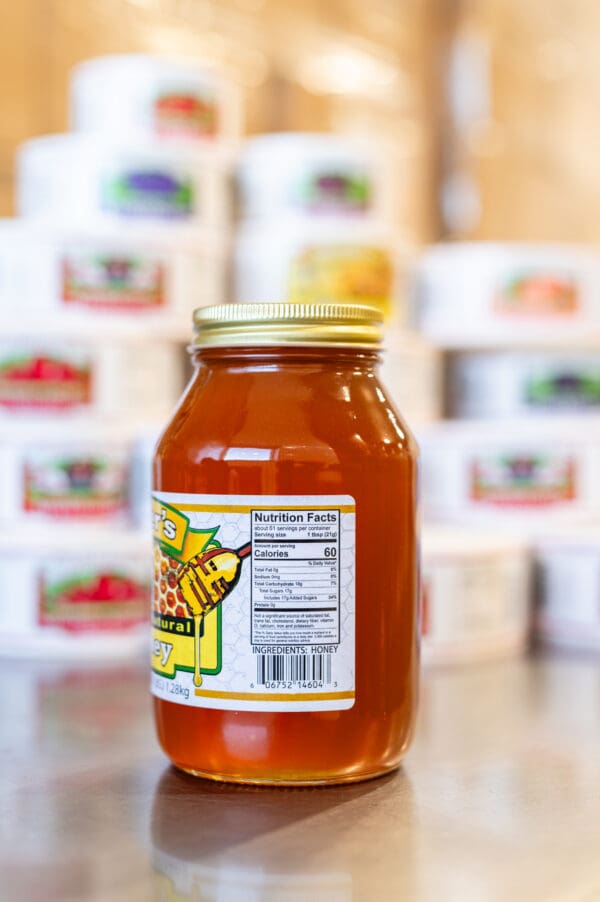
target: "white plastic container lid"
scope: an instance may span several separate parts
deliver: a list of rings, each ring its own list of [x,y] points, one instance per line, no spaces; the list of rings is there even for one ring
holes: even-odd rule
[[[581,418],[576,416],[548,417],[550,418],[520,418],[465,420],[444,420],[424,426],[419,432],[417,438],[424,441],[452,441],[470,446],[474,442],[507,444],[512,443],[556,442],[557,440],[569,444],[594,443],[600,441],[600,416]]]
[[[237,153],[235,148],[231,145],[192,147],[182,141],[166,145],[148,140],[125,141],[110,134],[101,136],[73,133],[54,133],[31,138],[21,144],[17,150],[19,163],[35,165],[41,168],[57,163],[63,163],[71,159],[77,161],[83,154],[93,159],[102,159],[107,156],[121,153],[130,157],[139,156],[169,164],[185,163],[199,165],[209,165],[218,170],[225,170],[234,162]],[[68,179],[69,173],[64,173],[64,177]]]
[[[123,326],[121,318],[107,317],[65,315],[29,316],[25,315],[17,319],[14,315],[4,317],[0,303],[0,346],[5,339],[11,342],[21,341],[42,347],[51,343],[59,343],[68,349],[69,343],[73,342],[73,350],[82,342],[85,350],[97,340],[130,349],[147,344],[153,345],[167,343],[178,349],[182,342],[190,339],[192,332],[192,322],[191,317],[168,322],[161,328],[146,330],[149,317],[153,323],[153,318],[145,315],[140,319],[133,315],[131,325],[127,323]]]
[[[561,550],[580,551],[594,551],[600,553],[600,525],[591,524],[584,526],[576,524],[568,528],[564,527],[547,528],[538,530],[532,541],[537,552],[550,553]]]
[[[291,253],[302,247],[355,245],[362,247],[381,247],[391,252],[400,263],[407,263],[409,251],[406,243],[393,227],[381,221],[367,220],[354,220],[336,216],[324,216],[316,220],[305,216],[299,216],[292,219],[284,219],[274,222],[265,220],[242,223],[238,229],[234,246],[236,258],[258,254],[261,260],[270,260],[275,268],[281,262],[273,257],[272,246],[287,249]]]
[[[128,221],[125,230],[120,222],[92,221],[81,225],[59,219],[26,219],[15,217],[0,217],[0,242],[16,242],[34,252],[37,242],[85,244],[114,241],[121,248],[135,247],[148,252],[160,250],[170,254],[204,254],[220,258],[226,255],[229,236],[226,229],[181,224],[175,232],[169,227],[158,222],[143,224]]]
[[[390,224],[379,220],[353,219],[338,216],[328,215],[315,220],[308,216],[299,216],[295,218],[276,221],[261,220],[241,223],[237,231],[235,246],[238,254],[259,252],[265,258],[273,257],[270,247],[273,243],[292,246],[297,244],[313,246],[323,244],[341,245],[348,244],[382,246],[394,251],[404,261],[408,261],[409,249],[406,242]]]
[[[243,173],[256,167],[260,170],[264,166],[270,163],[287,171],[293,171],[299,160],[310,164],[330,161],[353,164],[371,163],[376,156],[377,141],[371,144],[364,138],[334,133],[298,132],[276,132],[257,135],[247,138],[241,155],[240,168]]]
[[[59,530],[37,527],[28,526],[0,533],[0,555],[6,553],[25,554],[29,556],[59,555],[63,557],[76,557],[80,555],[90,558],[141,556],[147,556],[149,564],[149,580],[152,545],[150,531],[119,529],[114,527],[88,526],[85,531],[74,527],[64,527]]]
[[[82,415],[65,423],[61,420],[47,419],[13,419],[0,421],[0,444],[7,444],[13,446],[19,444],[38,444],[40,448],[47,446],[66,446],[82,443],[88,445],[98,442],[105,444],[116,443],[130,443],[153,428],[159,428],[160,424],[141,417],[133,417],[121,414],[114,417],[93,417]]]
[[[430,561],[476,561],[485,558],[527,553],[531,545],[525,539],[502,531],[473,529],[435,524],[426,524],[423,528],[421,538],[422,554],[425,565]]]
[[[130,135],[136,135],[169,140],[206,141],[238,138],[241,132],[241,94],[235,83],[214,65],[206,65],[191,57],[171,57],[149,54],[114,54],[86,60],[72,69],[70,88],[72,128],[78,132]],[[170,101],[169,109],[162,108]]]
[[[426,355],[437,359],[442,357],[441,353],[424,337],[419,333],[410,330],[396,324],[385,327],[383,342],[383,353],[410,355]]]
[[[594,246],[571,243],[553,242],[482,241],[453,241],[434,244],[425,249],[422,259],[422,265],[426,267],[450,267],[456,272],[460,271],[468,278],[470,274],[463,269],[465,263],[511,263],[515,261],[534,264],[540,261],[560,263],[574,267],[578,264],[585,265],[591,259],[596,260],[599,252]],[[447,286],[451,291],[454,286]]]
[[[522,267],[526,270],[546,269],[549,274],[563,270],[575,276],[588,274],[590,266],[596,267],[600,259],[600,250],[593,247],[573,244],[475,241],[439,243],[426,248],[421,258],[419,266],[425,274],[440,277],[451,277],[443,286],[445,297],[459,297],[465,287],[481,290],[488,283],[482,279],[492,270],[516,275],[514,269]]]
[[[63,317],[55,314],[39,315],[34,312],[27,312],[15,320],[14,315],[3,317],[0,305],[0,333],[5,337],[20,337],[36,334],[59,339],[66,335],[71,335],[75,337],[110,341],[163,340],[176,343],[188,342],[192,335],[192,316],[173,316],[161,313],[140,315],[135,313],[127,316],[119,316],[117,323],[114,317],[82,312],[66,312]]]

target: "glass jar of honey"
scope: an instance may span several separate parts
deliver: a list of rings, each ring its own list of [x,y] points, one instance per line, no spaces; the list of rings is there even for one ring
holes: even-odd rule
[[[415,717],[418,669],[417,450],[413,438],[379,382],[377,372],[383,325],[379,310],[361,305],[249,304],[202,308],[195,312],[194,376],[155,453],[153,506],[155,571],[153,611],[152,686],[157,733],[164,751],[178,768],[199,776],[246,783],[291,784],[337,783],[372,778],[397,767],[410,742]]]

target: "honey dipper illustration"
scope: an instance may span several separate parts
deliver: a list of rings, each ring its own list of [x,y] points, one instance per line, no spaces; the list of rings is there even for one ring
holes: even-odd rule
[[[250,554],[252,544],[248,543],[238,549],[214,548],[196,555],[189,559],[181,569],[178,579],[178,585],[184,600],[194,619],[194,684],[197,688],[202,685],[200,654],[201,637],[204,633],[204,616],[219,606],[227,595],[234,589],[240,577],[243,560]]]

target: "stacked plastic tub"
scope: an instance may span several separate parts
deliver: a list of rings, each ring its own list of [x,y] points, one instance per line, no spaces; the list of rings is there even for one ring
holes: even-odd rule
[[[133,463],[139,437],[163,423],[183,388],[183,344],[189,336],[191,311],[197,306],[222,301],[228,218],[227,188],[233,145],[240,133],[239,99],[233,84],[196,64],[143,56],[92,59],[76,68],[71,82],[72,133],[35,138],[19,148],[17,163],[18,219],[0,222],[0,626],[3,654],[112,655],[133,653],[146,644],[151,572],[149,530],[134,492]]]
[[[240,303],[277,300],[300,303],[336,302],[340,303],[360,301],[382,307],[388,321],[384,374],[386,384],[410,422],[426,422],[440,415],[440,357],[421,336],[406,331],[405,280],[410,250],[398,227],[399,199],[399,166],[393,150],[388,145],[335,134],[269,133],[248,139],[241,153],[237,182],[239,221],[233,255],[234,299]]]
[[[437,659],[476,650],[523,648],[532,625],[538,636],[555,644],[600,648],[600,541],[597,527],[600,511],[600,256],[595,250],[567,246],[472,243],[441,245],[425,253],[417,278],[416,316],[423,334],[446,352],[449,419],[422,430],[424,514],[430,522],[453,524],[450,542],[435,537],[429,552],[426,545],[425,610],[433,609],[429,623],[425,617],[425,652]],[[463,610],[467,591],[439,593],[438,571],[452,559],[474,557],[481,537],[496,544],[496,561],[505,556],[505,576],[491,570],[468,617]],[[514,579],[514,563],[532,551],[537,574],[534,610],[527,604],[526,579]],[[506,600],[503,639],[498,622],[484,644],[482,625],[489,622],[501,586]],[[445,617],[460,615],[462,626],[451,634],[443,617],[434,617],[435,607],[443,608]],[[457,525],[478,531],[464,536],[463,549],[452,553],[449,546],[458,544]],[[506,639],[511,622],[513,641]]]

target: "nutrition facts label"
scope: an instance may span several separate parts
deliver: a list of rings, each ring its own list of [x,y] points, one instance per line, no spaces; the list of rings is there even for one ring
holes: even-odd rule
[[[155,578],[153,599],[152,692],[158,697],[176,704],[235,711],[337,711],[351,708],[355,702],[355,601],[356,503],[351,495],[205,495],[158,492],[153,497]]]
[[[251,541],[252,551],[251,574],[251,642],[255,644],[266,643],[284,646],[334,644],[340,643],[340,511],[335,509],[319,510],[252,510],[251,515]]]

